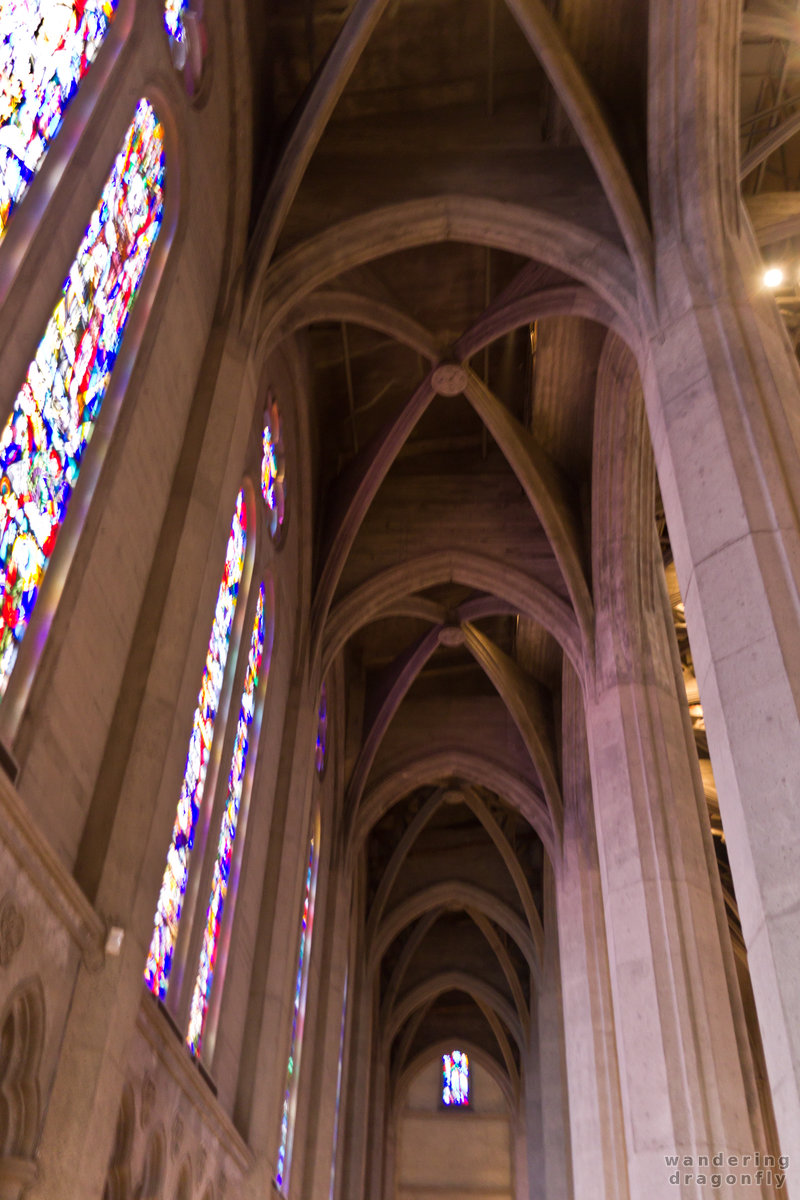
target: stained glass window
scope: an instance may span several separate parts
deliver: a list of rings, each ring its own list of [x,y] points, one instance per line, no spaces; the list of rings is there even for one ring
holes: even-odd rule
[[[447,1106],[469,1106],[469,1064],[467,1052],[454,1049],[451,1053],[442,1055],[443,1071],[442,1103]]]
[[[129,313],[162,222],[165,167],[162,128],[150,103],[141,99],[93,215],[0,440],[0,585],[3,591],[0,618],[0,697],[4,694],[48,564],[104,398]]]
[[[165,0],[164,9],[164,24],[168,35],[174,43],[185,46],[187,35],[185,17],[189,9],[189,0]]]
[[[4,233],[10,216],[42,162],[49,146],[60,128],[64,112],[102,44],[117,5],[117,0],[74,0],[70,3],[56,3],[51,0],[5,0],[0,6],[0,239]]]
[[[291,1155],[297,1084],[302,1038],[307,986],[308,961],[312,932],[316,875],[316,863],[315,840],[311,837],[307,867],[294,1000],[292,1029],[285,1091],[281,1122],[281,1132],[276,1173],[276,1183],[282,1191],[287,1182]]]
[[[322,775],[325,766],[327,745],[327,697],[326,684],[323,683],[320,694],[318,714],[318,723],[315,750],[315,764],[318,775]]]
[[[214,617],[189,745],[182,787],[154,922],[154,928],[144,974],[147,987],[162,999],[166,997],[180,918],[188,876],[189,862],[202,800],[215,723],[244,563],[247,528],[245,499],[243,489],[238,495],[227,545],[225,563],[217,598]]]
[[[264,418],[261,481],[262,493],[269,515],[270,533],[275,542],[280,539],[285,513],[285,466],[279,409],[277,403],[269,402]]]
[[[208,906],[199,966],[190,1008],[187,1044],[194,1055],[199,1055],[213,981],[220,932],[231,867],[248,752],[250,729],[253,721],[264,643],[264,606],[265,588],[262,582],[259,591],[229,777],[225,810],[223,814]]]

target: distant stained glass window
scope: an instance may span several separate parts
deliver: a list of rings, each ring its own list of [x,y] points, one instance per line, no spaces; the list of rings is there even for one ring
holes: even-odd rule
[[[171,40],[179,45],[185,45],[187,38],[187,32],[185,19],[190,7],[189,0],[165,0],[164,9],[164,23],[166,31]]]
[[[264,417],[261,480],[262,495],[269,514],[270,532],[272,539],[279,542],[285,516],[285,466],[280,416],[278,405],[272,401],[268,406]]]
[[[93,433],[130,312],[162,222],[165,167],[163,129],[150,103],[141,99],[93,215],[0,440],[0,586],[3,595],[0,616],[0,697],[4,694],[79,473],[84,453]]]
[[[118,0],[75,0],[71,3],[57,3],[52,0],[4,0],[0,7],[0,240],[4,233],[10,216],[42,162],[49,146],[59,130],[65,110],[99,50],[114,15]]]
[[[202,800],[217,713],[244,564],[247,530],[247,521],[244,491],[239,491],[226,549],[225,564],[217,598],[214,617],[189,745],[182,787],[154,922],[154,929],[144,974],[147,987],[162,1000],[166,997],[188,875],[189,861]]]
[[[283,1191],[287,1182],[291,1155],[297,1089],[297,1079],[302,1042],[308,975],[308,962],[312,932],[316,875],[316,856],[315,841],[313,836],[310,841],[306,877],[294,1001],[292,1029],[284,1101],[282,1110],[280,1144],[276,1172],[276,1184]]]
[[[446,1106],[469,1106],[469,1064],[467,1052],[455,1050],[442,1056],[443,1074],[442,1102]]]
[[[322,683],[318,712],[318,722],[315,749],[315,764],[318,775],[322,775],[325,766],[327,747],[327,726],[328,722],[327,707],[327,695],[326,684]]]
[[[187,1044],[195,1057],[200,1053],[213,980],[223,913],[228,887],[248,753],[250,730],[253,720],[263,652],[265,623],[264,614],[265,587],[262,582],[259,591],[229,777],[225,810],[223,814],[208,906],[199,966],[190,1008]]]

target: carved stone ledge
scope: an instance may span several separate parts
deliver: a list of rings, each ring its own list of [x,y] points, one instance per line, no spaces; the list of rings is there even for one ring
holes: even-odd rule
[[[182,1040],[176,1036],[173,1028],[150,994],[144,990],[137,1023],[138,1029],[192,1107],[199,1113],[210,1136],[215,1139],[228,1164],[239,1176],[237,1183],[251,1170],[254,1162],[254,1155],[192,1060]]]
[[[85,964],[89,970],[98,970],[104,963],[105,925],[43,833],[32,822],[30,813],[9,779],[0,772],[0,843],[12,855],[62,923],[80,950]]]

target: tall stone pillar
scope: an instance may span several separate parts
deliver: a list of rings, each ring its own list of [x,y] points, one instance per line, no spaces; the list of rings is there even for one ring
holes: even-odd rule
[[[542,1132],[547,1200],[571,1200],[572,1189],[565,1068],[564,1035],[555,890],[552,867],[546,858],[544,866],[544,945],[541,983],[535,1000],[538,1010],[538,1038],[539,1070],[542,1101]]]
[[[596,610],[595,672],[586,685],[586,720],[624,1120],[629,1189],[632,1200],[697,1196],[698,1157],[722,1153],[737,1159],[756,1150],[747,1093],[701,822],[707,821],[697,772],[690,760],[664,616],[654,526],[654,474],[642,407],[624,349],[610,337],[598,372],[593,479],[593,574]],[[738,1196],[742,1189],[725,1174],[718,1194]]]
[[[760,288],[762,265],[738,189],[738,61],[740,6],[680,0],[672,6],[651,5],[651,61],[659,64],[651,95],[650,141],[659,151],[650,155],[660,325],[652,337],[645,392],[659,478],[683,597],[758,1014],[782,1151],[800,1172],[800,973],[798,963],[800,892],[800,823],[796,804],[800,765],[800,374],[775,304]]]
[[[578,680],[570,664],[565,662],[562,691],[564,755],[563,781],[564,811],[563,853],[557,876],[557,909],[573,1185],[575,1197],[593,1196],[596,1200],[629,1200],[625,1139],[601,887],[594,823],[583,703]]]
[[[372,991],[363,960],[363,950],[360,946],[356,951],[352,984],[353,1024],[349,1045],[348,1086],[343,1098],[346,1105],[343,1153],[343,1159],[339,1168],[341,1172],[340,1196],[346,1196],[348,1200],[363,1200],[366,1194],[365,1186],[367,1151],[367,1133],[370,1116],[369,1101],[371,1086],[373,1030],[373,1002]]]

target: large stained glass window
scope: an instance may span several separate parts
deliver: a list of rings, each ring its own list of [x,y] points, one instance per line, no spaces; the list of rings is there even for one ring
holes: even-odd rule
[[[189,861],[202,800],[216,717],[221,692],[241,578],[243,573],[247,530],[245,497],[242,489],[238,495],[227,545],[225,562],[190,739],[182,787],[154,922],[154,928],[144,974],[147,987],[162,999],[166,997],[188,875]]]
[[[288,1182],[297,1094],[297,1083],[301,1049],[308,977],[308,962],[312,932],[316,878],[316,853],[315,840],[312,835],[309,847],[295,988],[291,1038],[281,1122],[280,1144],[275,1178],[278,1188],[283,1192]]]
[[[0,440],[0,586],[3,590],[0,617],[0,697],[4,694],[48,564],[54,548],[104,398],[129,314],[162,222],[165,168],[163,128],[149,102],[141,99],[93,215]]]
[[[469,1064],[467,1052],[459,1050],[454,1050],[450,1053],[446,1053],[442,1055],[443,1077],[442,1102],[445,1106],[469,1106]]]
[[[250,730],[253,720],[263,652],[265,623],[264,614],[265,587],[262,582],[259,591],[229,777],[225,810],[223,814],[208,906],[199,966],[190,1008],[187,1044],[195,1057],[200,1053],[214,974],[220,931],[231,868],[248,753]]]
[[[42,162],[49,146],[60,128],[64,112],[102,44],[117,5],[117,0],[75,0],[57,3],[52,0],[4,0],[0,5],[0,240],[5,232],[10,216]]]

